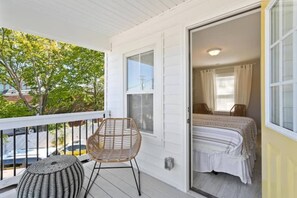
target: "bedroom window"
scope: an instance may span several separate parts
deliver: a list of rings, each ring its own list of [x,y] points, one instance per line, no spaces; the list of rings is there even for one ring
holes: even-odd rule
[[[154,51],[153,50],[133,55],[126,58],[126,63],[127,65],[126,70],[127,87],[126,91],[127,97],[127,116],[133,118],[141,131],[152,134],[153,132],[154,124],[153,120],[154,116],[153,110],[154,104]]]
[[[216,104],[216,111],[230,111],[230,110],[234,104],[234,72],[228,73],[230,72],[227,73],[223,72],[225,73],[217,73],[215,77],[216,83],[216,94],[215,98]]]
[[[267,8],[266,16],[268,19],[268,27],[266,36],[268,38],[266,50],[266,65],[267,73],[266,77],[267,81],[266,87],[267,91],[266,98],[266,109],[270,112],[266,119],[267,125],[275,130],[290,136],[296,136],[297,130],[297,2],[293,0],[275,0]]]

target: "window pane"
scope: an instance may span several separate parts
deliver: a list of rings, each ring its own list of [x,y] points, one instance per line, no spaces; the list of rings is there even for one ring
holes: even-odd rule
[[[291,0],[283,0],[283,35],[285,34],[293,28],[293,1]]]
[[[271,44],[275,43],[279,38],[279,3],[276,3],[271,10]]]
[[[154,86],[154,56],[153,51],[149,51],[149,52],[144,53],[133,56],[127,58],[127,70],[128,68],[127,77],[128,80],[127,85],[128,83],[127,90],[131,91],[136,91],[153,90]]]
[[[230,110],[234,104],[234,95],[223,95],[221,96],[217,96],[216,103],[216,110],[219,111],[230,111]]]
[[[127,85],[128,90],[140,90],[139,75],[140,77],[139,62],[139,55],[135,55],[135,56],[128,57],[127,60],[127,79],[128,80]]]
[[[279,45],[277,45],[275,46],[271,49],[271,83],[279,82]]]
[[[152,90],[154,87],[154,77],[153,79],[154,73],[154,56],[153,51],[149,51],[151,52],[143,53],[140,56],[140,63],[141,61],[140,68],[140,76],[141,90]]]
[[[293,36],[292,34],[286,38],[283,42],[283,81],[290,80],[293,78]]]
[[[270,121],[275,124],[278,125],[280,124],[279,115],[280,117],[279,113],[280,115],[279,108],[280,105],[279,100],[279,87],[275,86],[277,87],[271,87],[271,108],[270,106],[271,112],[270,119],[271,119]]]
[[[153,133],[153,94],[129,94],[128,97],[128,117],[130,117],[134,119],[136,123],[140,130],[144,132]]]
[[[283,88],[283,127],[289,129],[289,130],[293,130],[293,85],[284,85]]]
[[[234,74],[231,75],[233,76],[227,76],[217,75],[216,78],[216,110],[219,111],[230,111],[230,110],[234,104]]]

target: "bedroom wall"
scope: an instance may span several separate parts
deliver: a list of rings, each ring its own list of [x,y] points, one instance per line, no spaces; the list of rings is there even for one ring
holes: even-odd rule
[[[143,134],[141,149],[137,158],[141,171],[151,175],[181,190],[185,191],[189,190],[189,171],[188,167],[189,151],[188,142],[187,105],[188,97],[187,87],[188,83],[187,70],[188,67],[187,62],[188,57],[187,50],[187,27],[202,23],[219,16],[236,12],[243,8],[254,7],[258,0],[247,0],[243,1],[233,0],[214,0],[210,1],[200,0],[190,0],[171,10],[121,34],[112,38],[112,51],[107,54],[108,58],[106,77],[107,87],[105,92],[107,100],[106,109],[111,110],[111,117],[126,117],[125,111],[124,66],[125,62],[124,55],[132,51],[140,49],[149,44],[155,43],[159,47],[160,64],[155,66],[162,68],[161,83],[155,86],[161,87],[163,92],[159,95],[162,106],[157,113],[162,122],[161,130],[156,132],[162,136],[154,137]],[[175,167],[169,171],[164,168],[164,157],[174,157],[175,161]]]
[[[260,59],[255,59],[257,60],[253,60],[241,62],[230,65],[225,65],[209,67],[198,68],[194,68],[193,71],[193,99],[194,103],[202,103],[203,101],[203,97],[202,92],[200,71],[205,69],[214,68],[218,68],[226,66],[233,66],[245,64],[256,64],[253,66],[252,83],[251,93],[249,106],[247,110],[247,116],[253,118],[255,121],[257,125],[258,129],[261,129],[261,99],[260,94],[261,96],[260,81]]]

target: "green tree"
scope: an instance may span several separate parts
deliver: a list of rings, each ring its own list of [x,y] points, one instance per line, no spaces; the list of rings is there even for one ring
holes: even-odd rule
[[[10,84],[18,91],[20,99],[27,108],[29,112],[34,112],[40,114],[46,114],[103,109],[104,94],[103,90],[104,62],[104,54],[96,51],[36,36],[1,28],[0,31],[1,38],[0,43],[0,81]],[[32,89],[30,93],[33,97],[32,103],[27,102],[21,91],[23,82]]]
[[[3,98],[4,97],[0,95],[0,118],[21,117],[19,116],[29,116],[33,115],[34,112],[30,111],[28,111],[28,109],[22,102],[18,102],[14,103],[15,102],[10,102]]]
[[[96,51],[88,49],[75,46],[70,53],[72,54],[68,56],[68,65],[72,65],[73,68],[72,71],[69,71],[72,78],[66,81],[72,82],[71,84],[75,86],[75,89],[79,90],[83,93],[84,97],[88,104],[87,106],[91,109],[96,110],[102,110],[104,106],[104,53],[99,53]]]
[[[25,53],[26,49],[25,48],[26,44],[23,39],[20,38],[24,36],[20,33],[16,32],[15,34],[10,30],[2,28],[0,30],[1,39],[0,48],[0,78],[2,82],[6,82],[12,86],[20,93],[19,95],[22,100],[28,109],[32,110],[33,108],[25,98],[20,91],[23,79],[22,80],[21,74],[27,58]]]

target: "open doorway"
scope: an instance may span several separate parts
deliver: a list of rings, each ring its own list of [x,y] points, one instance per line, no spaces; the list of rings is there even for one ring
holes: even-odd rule
[[[190,30],[190,47],[191,57],[190,64],[192,84],[191,86],[192,124],[190,131],[191,137],[191,189],[210,197],[261,197],[261,134],[260,79],[260,33],[260,10],[255,9],[246,12],[201,26]]]

